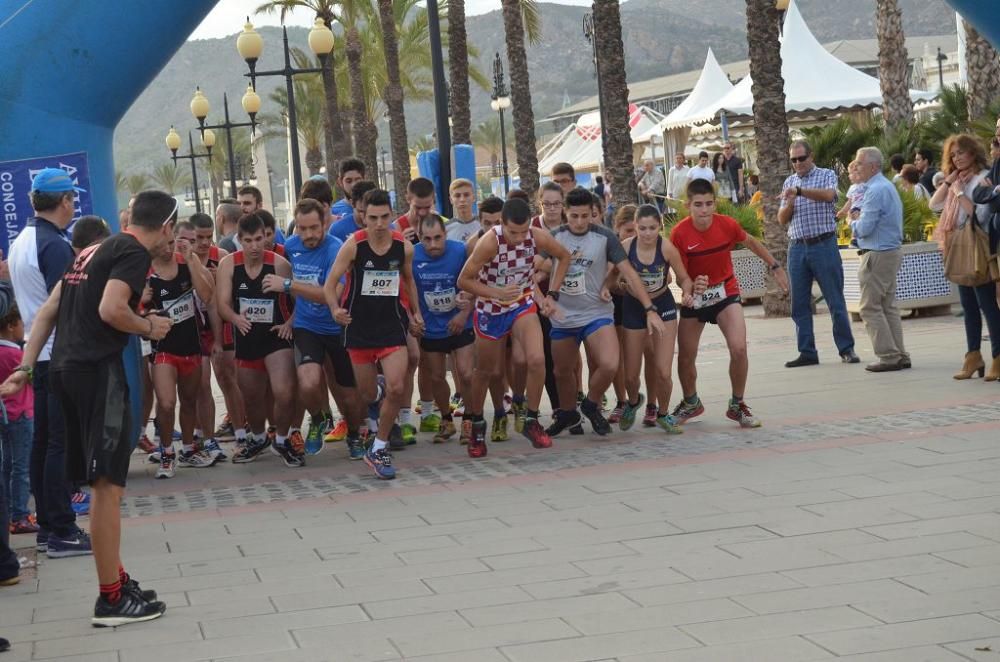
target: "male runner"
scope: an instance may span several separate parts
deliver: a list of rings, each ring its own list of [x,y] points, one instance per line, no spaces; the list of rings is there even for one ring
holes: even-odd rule
[[[94,608],[92,624],[99,627],[115,626],[158,618],[166,611],[164,603],[156,601],[155,591],[145,591],[125,572],[120,559],[121,518],[120,510],[131,454],[128,387],[122,356],[130,334],[141,334],[157,341],[165,338],[172,324],[169,318],[152,315],[143,318],[136,313],[151,264],[150,254],[160,253],[171,239],[178,202],[167,193],[146,190],[135,197],[129,229],[82,251],[36,316],[32,334],[23,354],[23,362],[0,388],[0,395],[11,396],[30,381],[36,361],[53,328],[58,327],[51,355],[51,382],[64,411],[67,430],[67,480],[90,483],[92,490],[90,525],[100,593]]]
[[[353,202],[355,198],[353,191],[355,185],[365,179],[366,168],[364,162],[354,157],[350,157],[340,162],[339,175],[336,180],[337,187],[341,193],[340,199],[333,203],[331,209],[334,224],[330,227],[329,232],[343,241],[351,234],[359,229],[363,229],[363,217],[357,215]],[[357,226],[359,220],[362,227],[351,229],[352,223]]]
[[[216,209],[216,230],[220,238],[218,243],[219,247],[229,253],[233,253],[240,249],[237,243],[238,240],[236,235],[238,226],[238,221],[243,214],[239,205],[233,202],[221,202]]]
[[[379,479],[393,479],[396,474],[387,444],[390,432],[402,401],[408,363],[406,348],[407,313],[400,295],[407,292],[411,301],[418,300],[412,273],[413,246],[397,232],[390,230],[392,208],[388,192],[376,189],[364,195],[366,230],[350,236],[339,252],[324,287],[327,302],[336,321],[344,327],[343,333],[363,402],[376,400],[378,367],[380,363],[385,381],[385,395],[381,407],[377,433],[364,458]],[[410,312],[409,328],[418,334],[423,332],[424,323],[418,308]],[[336,286],[345,275],[349,276],[342,304]]]
[[[318,454],[323,448],[324,428],[333,426],[324,371],[324,363],[328,357],[332,367],[334,380],[331,386],[335,400],[348,422],[347,444],[351,459],[362,459],[365,451],[359,437],[361,412],[352,365],[343,344],[340,325],[335,324],[325,298],[324,287],[329,271],[342,245],[340,240],[328,234],[324,207],[318,201],[306,198],[299,200],[294,212],[295,233],[285,245],[294,278],[284,278],[275,274],[264,276],[264,293],[283,293],[295,296],[296,302],[293,329],[299,400],[310,414],[310,422],[305,441],[306,454]]]
[[[243,215],[249,214],[258,211],[264,210],[262,193],[259,188],[251,185],[244,185],[238,191],[237,201],[239,205]],[[285,238],[280,228],[275,227],[274,244],[283,245],[285,241]]]
[[[379,187],[373,182],[368,180],[354,181],[349,198],[337,201],[330,209],[331,218],[335,217],[334,207],[340,206],[342,210],[344,204],[349,204],[352,211],[350,214],[342,214],[340,220],[333,221],[330,227],[329,234],[343,241],[356,232],[365,229],[364,220],[363,204],[364,194]],[[324,201],[319,197],[320,202]]]
[[[730,354],[729,370],[732,392],[726,416],[744,427],[759,427],[761,423],[743,400],[748,372],[746,328],[737,281],[734,274],[730,251],[738,244],[742,244],[765,262],[779,285],[784,291],[788,291],[788,282],[784,270],[761,243],[746,233],[735,219],[715,213],[715,191],[711,181],[699,178],[690,180],[687,186],[688,207],[691,215],[679,222],[671,231],[670,240],[678,250],[687,272],[696,280],[694,307],[681,307],[678,329],[678,372],[684,396],[671,415],[681,424],[705,412],[696,390],[696,361],[699,341],[706,323],[717,324],[722,332]]]
[[[305,464],[303,444],[300,433],[288,437],[295,406],[295,372],[291,341],[291,300],[287,294],[266,293],[263,289],[263,278],[270,273],[286,279],[292,276],[291,266],[285,259],[265,249],[264,223],[257,214],[249,214],[240,219],[238,235],[243,249],[224,258],[219,264],[216,281],[218,313],[223,320],[232,324],[235,332],[235,353],[238,383],[242,394],[251,431],[245,443],[240,446],[233,458],[234,464],[254,461],[269,446],[266,434],[266,422],[269,412],[276,428],[276,437],[272,447],[288,467],[301,467]],[[268,385],[274,402],[267,402]]]
[[[393,225],[395,230],[401,233],[407,239],[414,243],[419,242],[418,231],[420,222],[426,217],[434,212],[435,198],[434,184],[429,178],[418,177],[411,180],[407,186],[406,199],[408,206],[407,212],[398,218]]]
[[[197,401],[201,380],[201,332],[196,299],[210,303],[214,293],[214,282],[210,273],[191,252],[194,229],[190,223],[181,220],[174,228],[175,239],[160,252],[153,255],[149,286],[151,292],[150,311],[170,318],[172,326],[166,337],[154,343],[154,359],[151,371],[156,401],[158,427],[162,431],[173,431],[178,396],[180,401],[180,422],[183,447],[179,459],[181,465],[196,468],[211,467],[216,461],[210,455],[197,449],[194,432],[197,422]],[[173,478],[177,459],[171,434],[160,434],[160,465],[155,477],[165,479]],[[184,238],[177,242],[178,235]]]
[[[446,372],[446,357],[451,356],[457,392],[467,392],[471,381],[474,362],[473,343],[475,339],[471,318],[471,298],[459,291],[456,284],[466,259],[465,245],[459,241],[448,239],[442,219],[436,215],[429,215],[421,221],[421,242],[414,248],[413,271],[419,297],[419,305],[426,328],[420,339],[421,358],[420,371],[425,372],[442,418],[441,428],[434,437],[434,443],[444,443],[456,432],[450,407],[450,392]],[[422,402],[425,411],[431,408],[431,402]]]
[[[641,280],[629,261],[628,256],[614,232],[604,226],[593,223],[593,194],[585,189],[577,188],[567,194],[565,203],[567,223],[554,231],[552,237],[570,253],[566,275],[559,290],[550,289],[549,296],[561,304],[564,316],[552,319],[551,339],[554,365],[559,395],[559,412],[547,432],[553,436],[565,429],[579,424],[581,419],[577,406],[577,377],[580,345],[585,344],[589,368],[588,392],[579,408],[590,422],[595,433],[602,436],[610,433],[610,425],[601,412],[601,399],[613,380],[620,362],[619,344],[614,327],[614,306],[609,292],[604,283],[610,267],[615,266],[642,306],[645,314],[645,326],[650,333],[663,333],[664,325]]]
[[[544,378],[544,360],[541,330],[538,320],[539,304],[543,315],[559,315],[559,310],[551,296],[544,297],[537,306],[534,296],[534,260],[537,253],[543,251],[558,260],[551,279],[556,292],[562,284],[568,265],[569,252],[546,231],[529,225],[531,210],[524,200],[516,199],[505,202],[502,211],[502,224],[493,228],[480,239],[459,276],[458,288],[477,297],[474,325],[476,336],[476,366],[469,395],[465,402],[465,415],[472,420],[471,438],[467,450],[470,457],[481,458],[487,454],[485,435],[486,425],[482,413],[487,386],[503,369],[503,358],[508,334],[523,348],[527,367],[527,409],[523,433],[537,449],[551,447],[551,439],[538,422],[538,410]]]
[[[454,216],[446,225],[448,239],[464,242],[471,236],[477,233],[480,228],[480,224],[473,212],[473,205],[475,201],[475,189],[472,181],[460,178],[452,181],[449,187],[449,196],[452,206]]]

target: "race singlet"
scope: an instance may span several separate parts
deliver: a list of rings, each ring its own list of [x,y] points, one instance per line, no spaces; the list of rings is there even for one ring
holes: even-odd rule
[[[240,312],[250,323],[259,323],[272,324],[274,319],[274,299],[239,298]]]
[[[706,289],[703,293],[694,295],[694,308],[698,309],[710,306],[720,302],[726,298],[725,283],[720,283]]]
[[[399,296],[400,274],[399,270],[392,270],[390,271],[365,271],[363,277],[361,290],[361,294],[365,296],[380,296],[395,297]]]

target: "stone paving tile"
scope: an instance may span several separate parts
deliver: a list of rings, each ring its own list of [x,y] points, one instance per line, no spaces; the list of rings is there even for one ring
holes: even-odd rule
[[[583,577],[584,573],[570,563],[558,563],[556,564],[470,574],[459,577],[441,577],[424,580],[424,584],[436,593],[447,593],[477,589],[507,586],[525,586],[540,582]]]
[[[499,570],[550,564],[565,561],[573,562],[590,574],[600,574],[590,572],[578,562],[613,557],[625,557],[622,562],[626,563],[629,558],[634,559],[639,558],[635,551],[618,542],[612,542],[594,545],[582,546],[573,545],[561,548],[496,555],[481,556],[479,560],[495,570]]]
[[[970,658],[957,655],[942,647],[936,646],[921,646],[919,647],[910,647],[887,651],[837,657],[838,662],[953,662],[966,661]]]
[[[261,615],[211,619],[199,618],[204,639],[227,638],[242,636],[249,636],[261,633],[271,633],[276,636],[295,629],[363,622],[370,620],[365,612],[357,605],[343,606],[290,612],[270,613]]]
[[[271,596],[270,600],[279,612],[300,611],[310,609],[358,604],[365,600],[378,601],[428,596],[432,593],[422,581],[410,580],[348,589],[342,589],[338,585],[322,590],[303,591]]]
[[[863,530],[879,537],[888,539],[909,538],[940,533],[963,531],[989,538],[991,533],[994,539],[1000,537],[1000,514],[994,513],[978,514],[934,519],[920,520],[898,524],[865,527]]]
[[[801,588],[801,584],[777,573],[760,574],[654,587],[648,587],[622,591],[628,598],[643,606],[652,606],[681,603],[716,598],[721,598],[746,594]]]
[[[755,615],[754,613],[728,599],[715,599],[652,607],[637,608],[633,607],[615,611],[606,611],[601,613],[587,612],[577,615],[566,615],[558,612],[568,623],[585,635],[596,635],[647,629],[663,625],[680,625],[712,621],[726,621]]]
[[[961,549],[954,549],[946,551],[937,551],[934,555],[947,560],[968,567],[974,567],[995,565],[1000,558],[1000,545],[994,544],[985,545]]]
[[[663,653],[699,646],[698,642],[673,627],[658,627],[658,628],[632,632],[572,638],[559,641],[540,642],[530,643],[518,646],[502,646],[501,651],[513,662],[580,662],[616,656],[620,657],[648,653],[659,653],[662,659],[670,659]]]
[[[723,661],[744,662],[810,662],[834,658],[830,653],[800,637],[790,637],[759,641],[745,642],[672,651],[669,654],[669,662],[719,662]],[[618,662],[665,662],[663,653],[619,656]]]
[[[971,614],[877,626],[873,627],[812,634],[807,635],[808,639],[838,655],[844,655],[961,641],[982,637],[995,637],[1000,634],[1000,623],[978,614]]]
[[[946,649],[962,655],[964,659],[974,660],[976,662],[995,662],[998,650],[1000,650],[1000,633],[996,633],[992,635],[969,640],[950,643],[943,645]]]
[[[679,628],[707,645],[723,644],[760,639],[766,639],[878,625],[879,621],[847,606],[838,606],[741,618],[683,625]]]
[[[374,619],[381,619],[431,613],[439,611],[451,611],[458,610],[468,619],[468,612],[478,608],[504,605],[503,614],[514,611],[508,606],[517,603],[525,603],[532,600],[531,596],[519,587],[498,587],[446,594],[363,602],[363,609]]]
[[[133,624],[123,631],[92,629],[93,634],[86,636],[74,636],[59,638],[49,638],[35,642],[33,656],[40,659],[76,654],[119,650],[138,647],[152,648],[181,641],[198,641],[203,640],[197,622],[165,618],[153,622]]]
[[[964,565],[961,561],[950,558],[950,554],[997,548],[996,544],[992,541],[963,532],[948,533],[887,541],[876,541],[858,544],[822,546],[823,550],[849,561],[860,561],[875,560],[915,554],[932,553],[936,556]],[[858,535],[874,540],[872,536],[857,531]],[[992,558],[999,559],[1000,555]],[[956,552],[951,550],[961,550]]]
[[[785,571],[783,574],[807,586],[819,586],[874,579],[900,577],[912,575],[917,576],[935,573],[946,575],[956,570],[963,570],[954,564],[930,555],[915,555],[906,557],[832,565],[821,567]]]
[[[805,610],[844,605],[854,605],[868,601],[883,601],[893,605],[910,602],[926,597],[924,593],[891,579],[879,579],[866,582],[849,583],[826,586],[790,589],[732,596],[732,600],[759,614],[764,614]],[[878,618],[882,618],[877,614],[863,610]]]
[[[144,646],[121,649],[119,653],[120,662],[176,662],[180,660],[200,661],[213,659],[223,655],[230,655],[244,653],[283,652],[295,649],[295,643],[287,633],[268,631],[268,632],[244,634],[240,636],[196,641],[177,641],[165,646]]]
[[[471,629],[468,623],[453,611],[451,611],[337,625],[321,626],[291,630],[300,648],[309,649],[323,648],[327,651],[336,651],[349,659],[349,652],[357,653],[356,659],[371,659],[372,654],[378,659],[395,659],[401,656],[398,649],[388,641],[387,637],[404,637],[409,636],[434,638],[447,633],[452,634]]]
[[[644,588],[651,586],[683,583],[690,581],[688,577],[667,567],[657,569],[569,579],[525,583],[521,586],[536,599],[545,599]]]
[[[985,588],[971,589],[928,595],[919,592],[906,599],[898,599],[891,596],[887,596],[866,600],[860,597],[853,602],[851,606],[886,623],[930,619],[939,617],[984,612],[1000,609],[1000,591],[994,586]]]
[[[390,630],[385,632],[401,653],[404,658],[426,655],[499,647],[531,642],[554,640],[573,637],[579,637],[579,633],[559,619],[540,619],[530,622],[518,623],[443,631],[435,633],[395,633]]]
[[[619,593],[604,593],[600,594],[537,600],[531,600],[530,595],[527,601],[515,604],[464,609],[459,610],[461,615],[475,627],[532,621],[553,617],[561,618],[582,632],[572,621],[572,615],[598,613],[605,614],[630,612],[635,610],[636,605]]]
[[[957,566],[942,571],[902,577],[898,577],[899,581],[925,592],[933,594],[1000,585],[1000,564],[973,568],[968,568]]]

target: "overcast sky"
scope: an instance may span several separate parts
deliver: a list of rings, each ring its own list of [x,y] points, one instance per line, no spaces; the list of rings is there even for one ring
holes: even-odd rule
[[[278,15],[266,16],[253,16],[254,9],[262,4],[263,0],[220,0],[217,5],[190,37],[192,39],[218,38],[234,34],[240,31],[248,14],[255,25],[279,25]],[[500,8],[500,0],[466,0],[466,14],[471,15],[486,13]],[[311,26],[315,17],[309,11],[298,9],[288,15],[286,25]],[[556,4],[590,5],[593,0],[545,0]]]

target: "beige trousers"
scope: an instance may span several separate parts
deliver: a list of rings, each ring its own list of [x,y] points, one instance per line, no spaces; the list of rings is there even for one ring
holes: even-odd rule
[[[905,351],[900,316],[895,300],[897,275],[902,259],[902,254],[900,249],[885,251],[870,251],[861,256],[858,276],[860,287],[860,314],[864,322],[875,353],[882,363],[897,363],[904,359],[909,359],[909,354]]]

